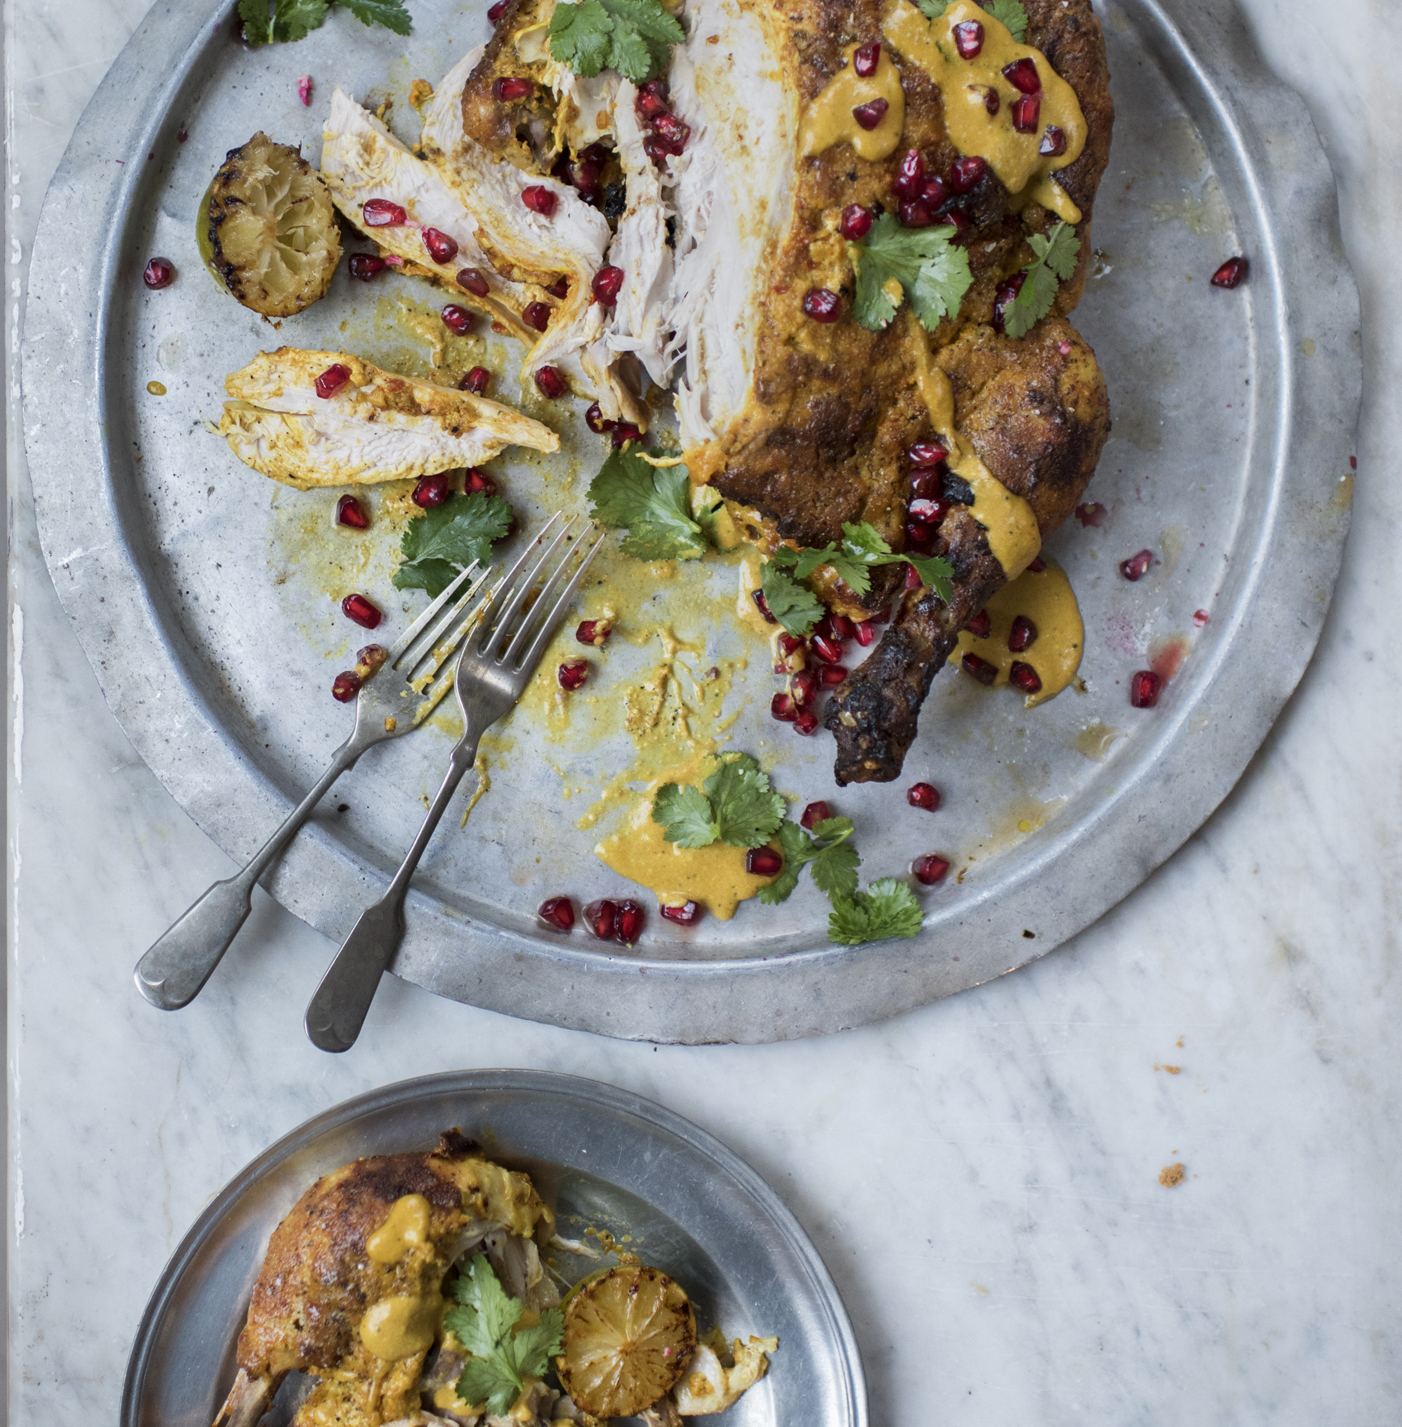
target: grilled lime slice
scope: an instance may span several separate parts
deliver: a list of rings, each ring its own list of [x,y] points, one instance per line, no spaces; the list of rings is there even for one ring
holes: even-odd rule
[[[686,1293],[675,1281],[652,1267],[621,1264],[584,1281],[565,1302],[562,1352],[556,1364],[562,1383],[576,1406],[598,1418],[629,1417],[650,1408],[677,1383],[696,1345],[695,1318]]]

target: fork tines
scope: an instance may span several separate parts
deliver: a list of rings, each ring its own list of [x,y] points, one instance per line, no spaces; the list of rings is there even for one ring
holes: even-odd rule
[[[448,640],[443,639],[480,594],[490,575],[490,570],[481,568],[477,560],[459,573],[443,592],[421,613],[391,648],[387,662],[392,667],[399,666],[406,681],[412,681],[417,667],[433,655],[432,662],[424,674],[432,674],[460,643],[468,625],[478,614],[474,609]]]

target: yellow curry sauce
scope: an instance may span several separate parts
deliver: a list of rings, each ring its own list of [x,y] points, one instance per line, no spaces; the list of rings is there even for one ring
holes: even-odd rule
[[[821,153],[839,143],[849,142],[862,159],[879,160],[888,157],[897,147],[903,130],[905,105],[900,73],[882,46],[875,72],[866,78],[857,74],[852,61],[858,45],[847,46],[844,64],[809,107],[803,119],[799,139],[799,152],[804,157]],[[857,122],[853,110],[877,100],[884,100],[888,107],[876,126],[867,130]]]

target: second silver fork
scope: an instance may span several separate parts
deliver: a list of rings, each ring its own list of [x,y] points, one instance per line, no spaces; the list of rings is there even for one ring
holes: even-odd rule
[[[457,665],[455,688],[464,722],[464,734],[452,753],[448,770],[413,843],[383,898],[364,912],[344,942],[309,1003],[304,1024],[311,1040],[321,1049],[335,1053],[351,1048],[358,1036],[384,971],[389,967],[404,933],[403,907],[413,873],[457,787],[474,762],[482,733],[508,712],[520,698],[604,537],[589,521],[576,537],[573,519],[556,529],[561,516],[555,515],[503,580],[487,609],[465,643]]]

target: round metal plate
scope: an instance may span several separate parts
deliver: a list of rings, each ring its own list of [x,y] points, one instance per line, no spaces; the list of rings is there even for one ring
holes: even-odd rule
[[[798,1223],[769,1187],[727,1148],[679,1116],[628,1092],[576,1077],[536,1072],[499,1070],[451,1073],[402,1082],[355,1098],[305,1123],[254,1160],[219,1193],[184,1239],[160,1277],[137,1332],[123,1395],[121,1427],[211,1423],[233,1380],[236,1341],[272,1230],[316,1178],[358,1157],[432,1147],[443,1130],[455,1126],[487,1146],[493,1159],[528,1172],[557,1215],[562,1235],[576,1237],[590,1226],[633,1235],[629,1248],[682,1282],[696,1307],[701,1332],[717,1324],[729,1337],[778,1336],[780,1345],[767,1376],[726,1413],[726,1427],[768,1427],[782,1421],[818,1427],[866,1427],[866,1387],[855,1337],[833,1282]]]
[[[916,940],[842,949],[826,941],[826,902],[808,886],[777,912],[747,904],[735,920],[684,932],[654,922],[632,953],[541,930],[532,912],[546,894],[627,895],[628,887],[592,859],[594,837],[560,790],[603,783],[632,757],[620,729],[562,734],[518,710],[491,789],[461,834],[447,818],[419,872],[396,973],[439,993],[499,1011],[613,1035],[666,1041],[775,1040],[869,1022],[1017,968],[1082,929],[1137,885],[1199,826],[1239,777],[1304,670],[1323,621],[1347,534],[1349,456],[1360,382],[1356,293],[1338,238],[1334,184],[1302,102],[1267,77],[1237,17],[1214,0],[1126,0],[1103,11],[1118,112],[1111,162],[1096,208],[1097,260],[1077,320],[1107,373],[1116,426],[1089,494],[1111,512],[1102,529],[1063,529],[1049,546],[1076,585],[1087,621],[1086,686],[1028,714],[1015,696],[946,673],[937,681],[906,768],[945,792],[937,817],[906,808],[899,785],[832,791],[827,738],[797,739],[767,720],[768,660],[723,620],[712,620],[696,662],[749,657],[732,744],[773,758],[776,784],[802,801],[826,795],[855,821],[865,877],[900,875],[917,852],[953,854],[962,876],[926,896],[926,928]],[[180,803],[233,857],[248,857],[320,771],[347,723],[325,690],[351,649],[332,597],[357,584],[388,603],[390,555],[326,554],[332,492],[287,492],[244,468],[200,424],[219,415],[223,377],[263,346],[355,346],[374,360],[423,362],[391,319],[400,296],[424,306],[432,295],[403,278],[352,294],[343,270],[328,299],[275,332],[214,290],[198,267],[192,216],[217,160],[258,126],[318,154],[320,115],[334,83],[361,97],[405,94],[414,75],[436,76],[486,32],[485,20],[418,5],[409,44],[338,12],[304,42],[249,52],[232,39],[228,6],[156,5],[131,40],[86,112],[46,201],[33,260],[23,364],[26,427],[44,555],[110,704],[136,747]],[[269,890],[298,915],[338,939],[388,880],[445,765],[448,735],[436,728],[367,756],[272,875]],[[565,451],[557,460],[496,463],[528,530],[541,511],[578,504],[599,446],[561,407]],[[1185,657],[1156,710],[1131,710],[1126,683],[1136,667]],[[1219,261],[1238,250],[1252,257],[1250,283],[1231,293],[1207,286]],[[615,638],[601,682],[640,678],[647,656]],[[182,277],[164,293],[146,293],[138,274],[153,252],[174,258]],[[722,591],[734,573],[711,563],[682,569],[680,584]],[[1149,576],[1131,585],[1115,567],[1142,546],[1160,556]],[[311,110],[295,99],[299,72],[317,85]],[[414,604],[390,605],[392,625]]]

